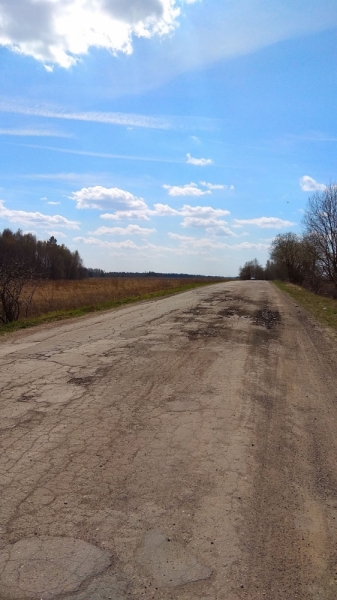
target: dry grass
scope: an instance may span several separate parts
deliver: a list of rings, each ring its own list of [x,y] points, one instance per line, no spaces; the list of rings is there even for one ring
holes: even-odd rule
[[[168,290],[178,290],[186,286],[191,287],[205,281],[200,279],[159,278],[116,278],[88,279],[76,281],[42,281],[35,291],[31,305],[26,313],[26,307],[22,303],[21,317],[37,317],[51,312],[72,310],[84,307],[94,307],[129,298],[136,298]],[[27,287],[26,293],[30,291]]]
[[[324,325],[328,326],[337,331],[337,300],[328,297],[317,295],[299,286],[293,284],[282,282],[275,282],[276,285],[283,291],[287,292],[295,301],[309,312],[320,322]]]

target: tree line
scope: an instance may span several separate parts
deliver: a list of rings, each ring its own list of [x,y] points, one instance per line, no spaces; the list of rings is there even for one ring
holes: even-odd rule
[[[316,293],[330,294],[337,298],[337,184],[331,184],[323,191],[317,192],[309,199],[307,207],[303,217],[303,233],[299,235],[289,232],[277,235],[271,245],[269,259],[264,267],[255,259],[247,262],[240,268],[239,275],[240,279],[277,279],[286,281],[306,287]]]
[[[152,271],[142,272],[118,271],[105,271],[101,269],[95,268],[86,268],[86,276],[89,278],[98,278],[102,277],[109,278],[146,278],[153,279],[151,278],[172,279],[195,279],[195,278],[207,280],[213,280],[217,279],[222,280],[225,278],[221,277],[195,274],[179,273],[174,272],[168,273],[156,272]]]
[[[4,268],[10,269],[12,266],[20,264],[40,278],[57,280],[58,279],[79,279],[86,276],[86,272],[81,258],[77,250],[73,252],[68,249],[64,244],[58,244],[56,239],[53,235],[46,241],[38,240],[34,234],[30,233],[23,233],[19,228],[15,233],[6,227],[0,235],[0,265]]]

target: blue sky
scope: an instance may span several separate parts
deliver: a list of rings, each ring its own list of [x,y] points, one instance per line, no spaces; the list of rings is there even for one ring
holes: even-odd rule
[[[336,37],[337,23],[337,0],[93,0],[0,0],[0,202],[0,226],[34,232],[42,240],[52,235],[72,249],[78,249],[86,265],[110,270],[184,272],[217,275],[236,275],[240,265],[256,256],[264,264],[272,238],[278,233],[288,231],[301,232],[301,218],[309,196],[337,178],[337,118],[336,113],[337,67]]]

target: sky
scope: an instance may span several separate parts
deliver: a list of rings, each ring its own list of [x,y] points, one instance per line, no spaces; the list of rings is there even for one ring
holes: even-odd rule
[[[34,233],[40,240],[53,236],[72,250],[78,250],[86,266],[112,271],[149,271],[234,276],[245,262],[256,257],[263,265],[268,258],[270,243],[277,234],[288,232],[301,233],[301,222],[309,197],[337,179],[337,0],[14,0],[0,0],[0,227]]]

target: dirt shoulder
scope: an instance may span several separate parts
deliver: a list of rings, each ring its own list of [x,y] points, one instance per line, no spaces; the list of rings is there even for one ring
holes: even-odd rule
[[[290,283],[277,281],[273,283],[283,292],[290,296],[294,301],[298,308],[301,308],[305,310],[308,316],[319,322],[324,327],[326,332],[337,339],[337,300],[331,297],[322,296],[309,291],[302,287]]]
[[[127,600],[146,598],[157,600],[219,600],[268,599],[333,600],[337,597],[336,552],[337,502],[336,429],[337,425],[336,346],[295,304],[267,282],[229,282],[142,304],[30,332],[0,344],[1,426],[1,484],[0,599]]]

